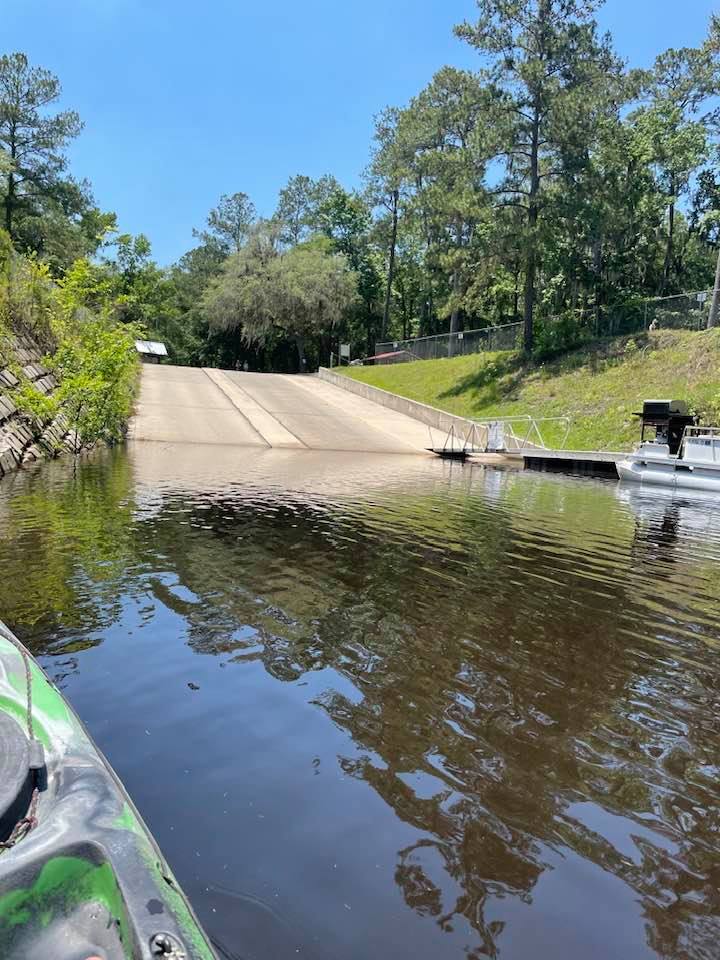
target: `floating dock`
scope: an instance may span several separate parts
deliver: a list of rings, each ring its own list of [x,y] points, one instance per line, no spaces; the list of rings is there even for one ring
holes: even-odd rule
[[[617,478],[618,474],[616,464],[627,457],[627,453],[608,451],[575,451],[525,447],[515,451],[508,451],[507,456],[513,459],[522,459],[526,468],[535,470],[563,472],[598,474]]]

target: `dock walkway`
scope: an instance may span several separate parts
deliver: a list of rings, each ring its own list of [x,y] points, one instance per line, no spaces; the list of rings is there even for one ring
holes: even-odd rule
[[[510,451],[505,455],[515,460],[522,460],[525,466],[531,469],[542,470],[552,470],[568,472],[600,473],[618,477],[616,463],[626,458],[628,453],[609,451],[583,451],[559,450],[540,448],[525,448],[515,451]]]

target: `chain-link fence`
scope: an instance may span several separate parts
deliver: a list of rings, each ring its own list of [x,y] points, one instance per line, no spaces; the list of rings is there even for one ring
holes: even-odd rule
[[[712,291],[703,291],[647,300],[639,299],[616,305],[580,310],[564,316],[539,321],[538,325],[547,328],[573,326],[575,333],[569,330],[569,342],[596,337],[615,336],[648,330],[667,329],[701,330],[706,328],[712,299]],[[522,345],[523,322],[412,339],[381,342],[376,345],[376,354],[390,355],[374,362],[383,364],[459,356],[488,351],[514,350]]]
[[[706,328],[712,299],[712,291],[700,291],[661,298],[632,300],[621,304],[609,305],[581,310],[563,317],[556,317],[545,321],[545,325],[575,322],[591,337],[613,336],[657,329],[681,329],[698,331]]]
[[[388,358],[378,359],[375,363],[389,363],[413,360],[424,360],[466,355],[487,351],[514,350],[518,345],[522,334],[523,324],[519,322],[505,325],[406,340],[389,341],[376,344],[376,354],[392,354]]]
[[[712,299],[712,291],[703,291],[645,301],[640,310],[628,312],[638,325],[627,332],[643,329],[674,329],[701,330],[706,328]],[[623,321],[622,313],[626,308],[619,308],[621,326]],[[639,320],[642,313],[642,324]],[[622,328],[619,332],[625,332]]]

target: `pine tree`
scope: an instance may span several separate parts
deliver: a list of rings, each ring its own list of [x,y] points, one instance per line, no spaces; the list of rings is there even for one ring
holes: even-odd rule
[[[495,93],[494,123],[497,134],[495,157],[502,165],[502,174],[495,191],[502,203],[521,208],[525,216],[524,255],[524,344],[527,352],[533,347],[537,278],[541,248],[540,228],[545,214],[548,184],[569,166],[586,158],[598,117],[608,107],[608,79],[619,72],[620,67],[611,50],[608,38],[599,39],[593,15],[599,4],[593,0],[478,0],[480,15],[476,24],[465,23],[456,28],[457,34],[477,49],[484,58],[482,74]]]

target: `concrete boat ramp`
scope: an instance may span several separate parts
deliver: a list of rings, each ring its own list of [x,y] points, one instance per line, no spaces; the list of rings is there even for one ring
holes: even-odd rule
[[[322,369],[318,376],[250,373],[163,365],[145,365],[142,369],[141,385],[136,412],[129,429],[129,439],[170,444],[215,445],[227,447],[326,451],[383,454],[429,455],[429,449],[443,450],[451,430],[460,438],[479,426],[470,421]],[[591,472],[617,476],[615,462],[623,457],[622,453],[554,450],[523,443],[503,454],[482,453],[475,449],[468,458],[476,462],[567,472]]]
[[[129,439],[140,441],[313,450],[408,454],[426,454],[429,446],[443,442],[444,432],[414,418],[348,392],[317,377],[250,373],[161,365],[145,365],[142,369],[141,387],[135,416],[130,424]]]

